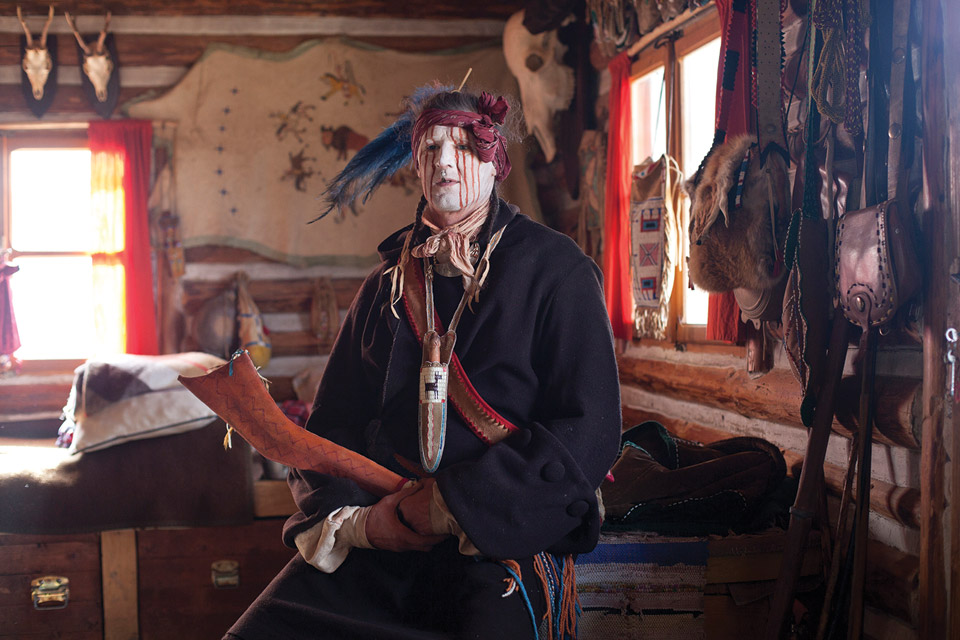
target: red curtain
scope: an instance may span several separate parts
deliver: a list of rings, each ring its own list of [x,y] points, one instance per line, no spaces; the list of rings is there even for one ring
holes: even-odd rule
[[[152,144],[152,123],[141,120],[91,121],[88,131],[91,153],[113,153],[123,158],[124,248],[121,255],[125,278],[126,353],[148,355],[159,354],[148,217],[149,178]]]
[[[715,0],[721,27],[721,51],[718,65],[716,110],[717,126],[725,130],[728,138],[750,131],[752,122],[750,53],[751,49],[751,34],[748,17],[746,21],[746,28],[731,29],[734,0]],[[741,343],[746,337],[745,326],[740,320],[740,309],[732,292],[709,295],[706,339]],[[731,48],[740,53],[735,81],[726,110],[721,108],[723,89],[724,62],[727,51]],[[723,110],[726,122],[719,122]],[[748,11],[752,3],[744,2]]]
[[[629,204],[631,164],[631,138],[630,61],[625,51],[612,60],[608,66],[611,74],[611,86],[609,104],[609,116],[603,245],[604,294],[614,336],[623,339],[630,339],[632,332],[633,305],[630,284],[629,243]]]

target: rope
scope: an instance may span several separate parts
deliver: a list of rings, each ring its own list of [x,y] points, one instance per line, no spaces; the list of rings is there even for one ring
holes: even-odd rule
[[[572,555],[561,557],[562,568],[558,568],[556,556],[542,551],[534,557],[534,568],[543,586],[546,604],[545,618],[548,622],[547,635],[552,640],[562,640],[576,638],[580,608],[577,594],[574,564]]]
[[[515,561],[511,560],[505,560],[497,562],[507,571],[509,577],[503,580],[508,584],[508,590],[500,597],[506,597],[515,591],[519,591],[523,599],[531,620],[533,628],[535,640],[539,640],[538,625],[536,620],[536,616],[522,580],[519,564]]]
[[[543,589],[546,608],[543,620],[547,621],[546,637],[551,640],[576,640],[577,634],[578,618],[581,612],[576,590],[576,581],[573,556],[567,555],[559,558],[562,568],[557,563],[558,558],[546,552],[541,552],[533,557],[534,569]],[[539,624],[522,580],[521,569],[518,562],[511,560],[497,561],[506,571],[509,576],[503,580],[507,586],[502,597],[506,597],[516,592],[520,593],[530,615],[534,630],[534,639],[539,640]]]
[[[821,114],[837,124],[843,123],[847,131],[853,135],[862,134],[861,109],[859,87],[860,66],[866,54],[863,42],[863,24],[869,22],[868,0],[820,0],[812,14],[813,25],[821,31],[823,40],[822,48],[811,86],[811,94]],[[832,87],[832,101],[829,94]]]
[[[846,59],[844,54],[843,35],[839,29],[823,29],[823,43],[819,63],[814,73],[812,91],[812,96],[816,103],[821,114],[837,124],[844,122],[846,111],[846,93],[838,89],[843,86],[843,82],[846,72]],[[834,90],[832,103],[828,94],[832,86]]]

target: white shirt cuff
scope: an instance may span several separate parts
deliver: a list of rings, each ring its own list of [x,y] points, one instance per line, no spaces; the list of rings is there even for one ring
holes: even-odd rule
[[[302,532],[295,537],[295,543],[302,557],[310,564],[325,573],[333,573],[345,560],[352,548],[372,548],[365,535],[365,523],[370,507],[345,506],[330,513],[322,522]]]

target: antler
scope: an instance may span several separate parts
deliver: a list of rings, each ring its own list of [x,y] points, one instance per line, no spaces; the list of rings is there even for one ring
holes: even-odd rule
[[[95,46],[93,49],[85,42],[75,26],[75,22],[68,12],[64,14],[66,19],[78,42],[86,55],[90,55],[95,54],[99,55],[103,54],[105,39],[107,35],[112,14],[109,10],[105,17],[104,26],[100,33]],[[53,9],[51,6],[51,13]]]
[[[41,48],[46,48],[46,42],[48,30],[52,22],[54,15],[54,8],[52,4],[49,8],[48,18],[42,30],[41,35]],[[18,9],[19,12],[19,6]]]
[[[104,43],[108,30],[112,14],[108,9],[105,19],[104,26],[98,38],[96,46],[96,51],[98,54],[103,53],[104,49],[103,48]]]
[[[64,15],[66,20],[77,40],[79,45],[86,55],[90,56],[92,52],[76,28],[74,20],[68,12],[65,12]]]
[[[32,35],[23,18],[21,8],[19,5],[16,7],[17,17],[26,35],[26,45],[29,49],[33,47]]]
[[[26,46],[29,48],[46,49],[46,43],[47,33],[54,16],[54,6],[50,6],[47,20],[42,30],[39,45],[34,45],[32,35],[22,15],[21,7],[18,5],[16,9],[17,13],[17,17],[26,35]]]

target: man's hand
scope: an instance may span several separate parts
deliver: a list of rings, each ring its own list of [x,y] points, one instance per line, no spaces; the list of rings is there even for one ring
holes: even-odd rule
[[[399,517],[403,523],[418,533],[425,535],[441,535],[448,532],[435,530],[434,524],[431,517],[431,507],[436,480],[432,477],[417,481],[417,490],[402,498],[398,506]]]
[[[407,485],[399,491],[384,497],[372,507],[366,519],[365,532],[368,542],[376,548],[391,551],[427,551],[447,537],[433,534],[430,525],[429,505],[432,498],[433,479]],[[401,512],[399,508],[401,502],[405,502],[402,513],[403,523],[398,516]]]

